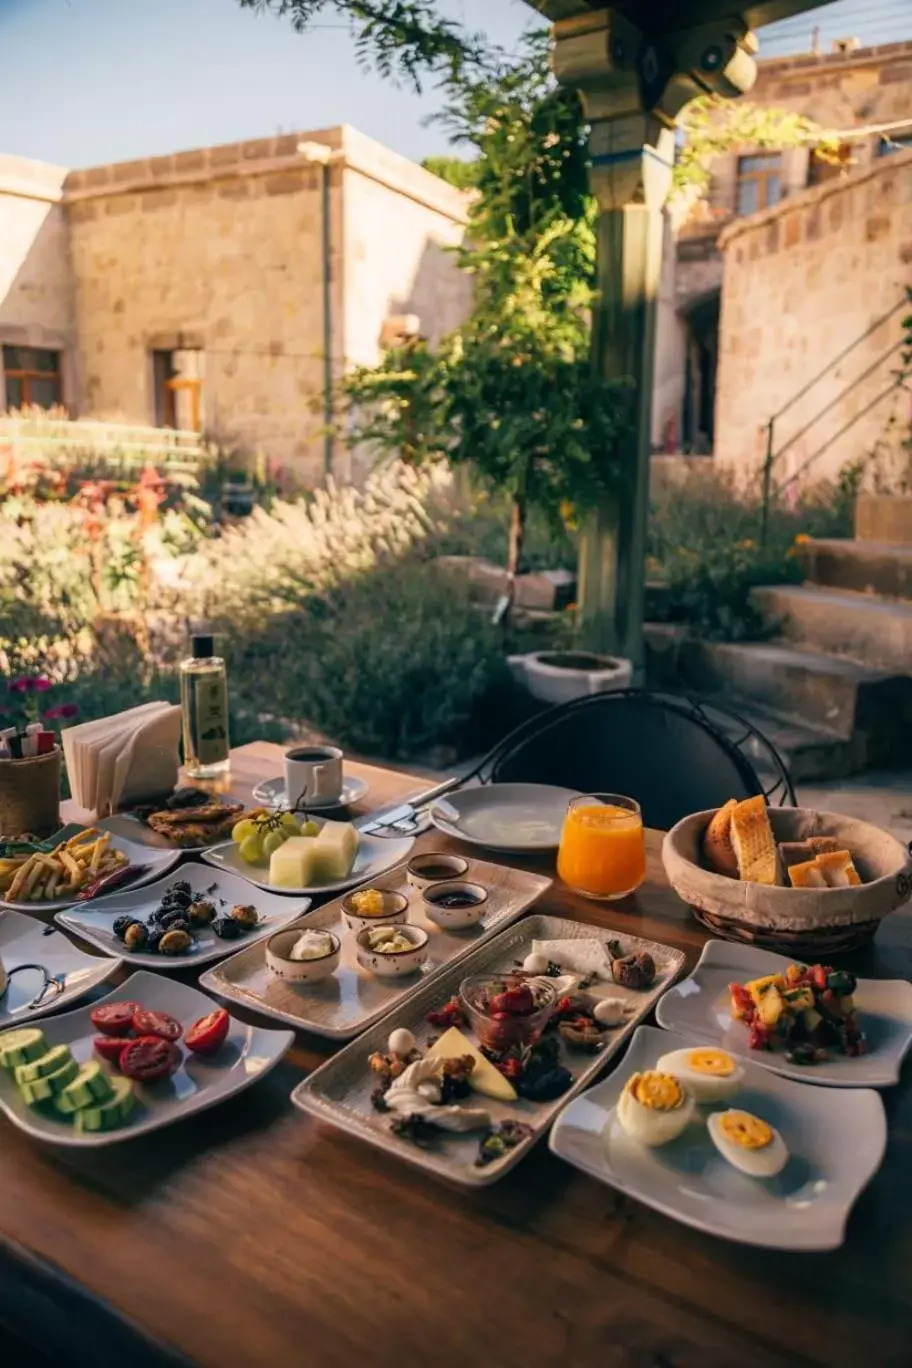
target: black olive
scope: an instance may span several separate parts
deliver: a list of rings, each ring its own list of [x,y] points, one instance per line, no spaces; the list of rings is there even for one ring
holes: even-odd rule
[[[192,929],[188,920],[184,916],[170,920],[165,928],[166,932],[174,931],[190,935],[192,935]]]
[[[179,922],[183,928],[186,922],[186,910],[182,907],[170,907],[163,910],[157,919],[159,924],[167,930]]]
[[[136,922],[135,918],[128,914],[125,914],[118,917],[114,920],[112,929],[115,936],[123,942],[128,928]]]
[[[148,933],[146,949],[148,953],[158,953],[162,939],[167,934],[165,930],[159,927],[154,927]]]
[[[220,917],[213,922],[211,929],[219,938],[227,940],[232,940],[237,938],[243,934],[244,929],[239,922],[230,917]]]

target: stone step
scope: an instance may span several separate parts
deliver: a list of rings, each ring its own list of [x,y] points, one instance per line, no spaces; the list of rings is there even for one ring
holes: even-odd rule
[[[843,739],[824,729],[811,726],[780,715],[774,710],[731,698],[731,706],[745,718],[771,742],[787,765],[794,784],[826,779],[845,778],[863,768],[858,762],[853,741]],[[750,757],[762,781],[772,783],[776,772],[764,748],[756,739],[750,738],[740,746]],[[730,730],[733,740],[740,740],[737,726],[733,724]]]
[[[753,591],[753,598],[770,630],[807,648],[849,658],[899,674],[912,673],[912,602],[894,601],[811,585],[762,586]]]
[[[745,713],[763,713],[799,779],[840,778],[873,765],[912,763],[912,678],[893,675],[853,662],[799,649],[782,642],[724,643],[699,641],[668,625],[648,624],[646,630],[650,685],[678,688],[715,699]]]
[[[846,539],[812,539],[800,546],[801,562],[807,579],[814,584],[843,590],[912,600],[912,544]]]

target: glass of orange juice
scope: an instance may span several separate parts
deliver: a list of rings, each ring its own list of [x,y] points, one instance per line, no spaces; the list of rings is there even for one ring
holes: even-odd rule
[[[558,855],[557,868],[559,875],[571,889],[589,898],[608,900],[620,898],[636,889],[645,877],[645,844],[641,810],[637,802],[631,798],[612,794],[591,794],[572,799],[564,821]]]

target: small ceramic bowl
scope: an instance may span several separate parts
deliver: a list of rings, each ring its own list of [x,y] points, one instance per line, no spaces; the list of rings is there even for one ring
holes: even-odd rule
[[[409,908],[409,900],[403,893],[387,890],[370,890],[381,894],[383,902],[382,909],[375,914],[367,915],[358,911],[351,899],[368,891],[362,888],[354,890],[343,898],[341,906],[344,920],[348,928],[355,932],[370,928],[404,923],[408,920]]]
[[[439,852],[425,852],[413,857],[408,863],[406,869],[407,883],[421,891],[442,881],[450,881],[464,878],[468,870],[468,861],[460,856]]]
[[[299,983],[316,982],[331,976],[337,969],[340,961],[341,943],[338,937],[331,932],[325,932],[331,942],[331,947],[323,957],[299,961],[290,959],[291,950],[302,934],[302,927],[284,929],[275,933],[265,942],[265,958],[269,972],[274,976],[285,981]]]
[[[482,886],[474,883],[454,880],[436,883],[423,892],[423,908],[425,915],[443,929],[459,929],[475,925],[484,914],[488,893]],[[445,905],[450,900],[461,905]]]
[[[397,977],[413,973],[425,963],[428,957],[428,933],[417,926],[404,926],[399,922],[395,927],[413,944],[411,949],[384,953],[378,950],[372,950],[367,942],[368,932],[377,928],[367,927],[356,934],[356,954],[359,965],[380,977]]]

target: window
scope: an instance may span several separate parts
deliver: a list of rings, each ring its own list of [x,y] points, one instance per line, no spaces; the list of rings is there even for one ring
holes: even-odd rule
[[[6,403],[8,408],[17,409],[32,405],[48,410],[62,403],[60,352],[4,345],[2,349],[3,370],[5,375]]]
[[[779,153],[742,156],[738,162],[737,209],[739,214],[748,215],[776,204],[782,199],[781,158]]]
[[[152,352],[153,362],[155,421],[157,426],[195,431],[201,431],[202,416],[203,352],[197,348],[176,350],[156,350]]]

